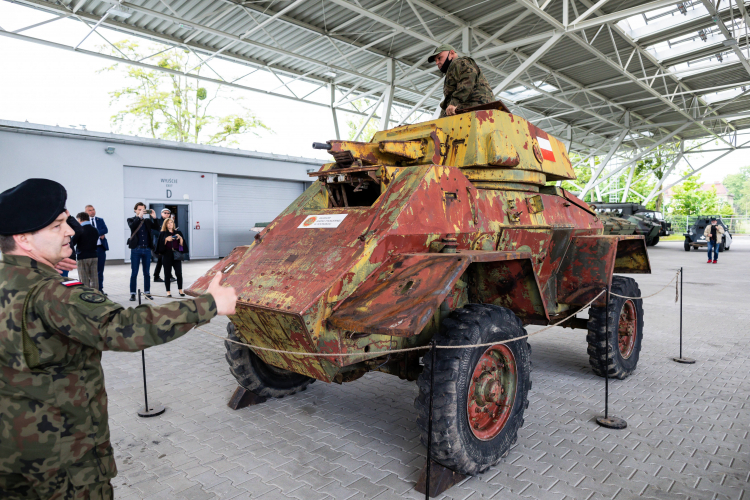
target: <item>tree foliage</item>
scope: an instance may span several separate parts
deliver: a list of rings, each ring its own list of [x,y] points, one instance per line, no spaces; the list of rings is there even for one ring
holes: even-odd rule
[[[715,188],[712,186],[710,190],[701,190],[700,174],[696,174],[689,177],[672,189],[673,193],[673,197],[667,207],[670,214],[675,215],[714,215],[731,216],[734,212],[730,205],[718,198]],[[688,171],[680,175],[682,176],[687,175]]]
[[[270,129],[248,109],[239,104],[239,112],[224,116],[215,116],[209,113],[209,109],[216,100],[226,97],[227,91],[220,85],[210,92],[195,79],[187,76],[185,72],[191,70],[199,61],[191,56],[189,51],[172,48],[152,57],[150,62],[168,71],[151,70],[141,67],[128,65],[124,67],[126,86],[109,93],[112,103],[123,107],[110,119],[117,129],[133,133],[133,126],[137,132],[159,139],[214,145],[228,145],[237,144],[237,136],[249,133],[259,136],[258,131]],[[142,60],[146,56],[136,41],[124,40],[114,44],[120,52],[133,60]],[[113,71],[118,69],[118,63],[100,71]],[[199,74],[203,66],[198,66],[191,74]],[[232,97],[233,102],[242,101],[241,97]],[[159,49],[151,49],[148,53],[154,52]]]
[[[734,205],[739,213],[750,213],[750,166],[745,166],[740,168],[739,174],[729,174],[724,178],[723,183],[726,188],[734,197]]]

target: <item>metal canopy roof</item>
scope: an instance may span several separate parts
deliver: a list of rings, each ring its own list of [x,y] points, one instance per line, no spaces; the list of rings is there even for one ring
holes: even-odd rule
[[[476,60],[497,94],[514,112],[564,140],[585,159],[596,155],[604,158],[584,193],[605,179],[599,176],[612,159],[608,176],[615,175],[662,144],[680,141],[683,146],[673,165],[691,151],[684,150],[684,139],[716,139],[728,153],[743,145],[737,132],[750,127],[750,96],[743,87],[750,84],[747,11],[744,2],[697,0],[597,0],[495,0],[187,0],[5,0],[84,22],[93,30],[101,26],[192,50],[209,67],[215,58],[273,72],[281,82],[276,89],[256,89],[251,75],[232,81],[216,72],[202,71],[200,78],[329,107],[336,122],[336,109],[380,118],[381,128],[431,116],[442,98],[442,73],[426,60],[432,48],[445,41]],[[97,53],[74,46],[45,41],[25,35],[24,28],[15,32],[0,30],[0,34],[144,66],[150,64]],[[299,96],[293,87],[295,80],[315,83],[321,91]],[[369,109],[354,109],[352,101],[365,97],[372,100]]]

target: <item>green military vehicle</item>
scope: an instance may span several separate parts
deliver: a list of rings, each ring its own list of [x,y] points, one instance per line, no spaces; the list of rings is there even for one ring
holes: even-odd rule
[[[634,224],[633,232],[606,233],[606,225],[605,228],[605,234],[635,234],[644,236],[647,246],[653,246],[659,243],[661,236],[667,236],[672,234],[671,227],[671,223],[664,221],[662,213],[648,209],[642,205],[634,203],[604,203],[598,202],[591,205],[599,214],[617,218],[625,219]],[[628,229],[621,224],[615,224],[621,226],[620,231],[625,231]]]

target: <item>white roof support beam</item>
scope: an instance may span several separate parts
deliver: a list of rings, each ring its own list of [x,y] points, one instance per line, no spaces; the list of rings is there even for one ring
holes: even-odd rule
[[[684,154],[684,146],[682,142],[680,145],[680,152],[674,160],[670,166],[662,175],[661,179],[659,179],[657,183],[651,191],[645,198],[643,202],[644,205],[648,204],[649,202],[657,196],[660,188],[668,177],[676,167],[679,162],[682,158]]]
[[[729,31],[718,13],[717,9],[711,1],[706,0],[702,0],[702,3],[713,17],[717,26],[729,45],[737,56],[740,62],[748,74],[750,75],[750,64],[740,48],[737,41]],[[729,0],[730,4],[731,6],[731,0]]]
[[[334,107],[336,87],[333,83],[329,83],[330,97],[330,106],[336,139],[341,140],[338,121],[336,108]]]
[[[396,126],[400,126],[405,123],[408,119],[416,110],[420,108],[429,97],[433,95],[436,90],[443,84],[442,80],[438,80],[426,91],[425,91],[423,96],[404,116],[401,120]]]
[[[549,51],[554,44],[562,37],[562,33],[556,33],[551,37],[540,47],[511,73],[497,86],[492,90],[496,95],[505,90],[516,81],[517,77],[526,71],[529,67],[537,62],[545,53]]]
[[[389,128],[389,125],[393,102],[393,98],[395,86],[395,64],[393,59],[389,58],[387,61],[387,77],[391,83],[385,90],[383,94],[383,112],[381,115],[379,130],[385,130]]]
[[[383,93],[375,104],[373,105],[369,114],[363,122],[353,138],[353,141],[357,141],[368,124],[373,117],[379,106],[385,96],[385,93]]]
[[[612,158],[615,153],[623,142],[624,138],[628,133],[628,129],[623,129],[613,144],[608,153],[601,162],[598,169],[594,172],[592,169],[592,175],[590,179],[578,196],[583,199],[591,188],[595,186],[594,182],[597,180]]]
[[[690,125],[690,123],[686,123],[657,142],[640,152],[632,159],[621,165],[604,177],[596,180],[592,186],[596,186],[633,164],[640,160],[649,153],[661,145],[665,143],[674,137]]]
[[[677,181],[662,189],[656,193],[656,196],[666,191],[679,184],[685,180],[689,177],[709,166],[722,158],[735,151],[734,149],[727,151],[721,155],[707,162],[707,163],[696,169],[694,169],[689,173],[681,178]],[[750,140],[749,140],[737,147],[737,149],[743,148],[747,145],[750,144]]]

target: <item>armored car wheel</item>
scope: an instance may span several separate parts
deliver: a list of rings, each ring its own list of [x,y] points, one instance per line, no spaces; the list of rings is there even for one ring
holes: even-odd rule
[[[230,342],[224,342],[227,351],[225,357],[230,367],[230,371],[240,385],[246,389],[260,396],[279,398],[305,390],[315,379],[267,364],[250,349]],[[234,341],[241,341],[236,333],[234,324],[230,322],[227,327],[227,339]]]
[[[654,246],[658,244],[660,240],[660,236],[658,235],[651,240],[650,245],[650,246]]]
[[[591,307],[589,314],[587,342],[588,346],[589,361],[595,374],[604,377],[606,369],[609,377],[623,379],[632,374],[636,368],[641,347],[643,332],[643,314],[642,299],[627,299],[611,295],[608,307]],[[636,281],[630,277],[614,276],[611,291],[616,294],[627,297],[640,297],[641,293]],[[605,317],[609,324],[609,351],[606,350],[607,339]]]
[[[691,249],[690,241],[686,239],[684,242],[684,250],[686,251],[690,251]]]
[[[481,473],[500,461],[516,441],[518,429],[523,425],[523,414],[528,405],[528,392],[531,387],[530,347],[525,338],[504,344],[500,342],[526,335],[518,317],[508,309],[491,305],[471,304],[454,312],[444,321],[442,331],[435,337],[438,345],[467,345],[499,342],[486,347],[459,349],[437,349],[436,364],[433,368],[431,351],[424,355],[424,369],[418,379],[419,394],[414,403],[418,413],[417,421],[423,445],[427,445],[431,372],[435,368],[433,394],[432,459],[461,474],[474,475]]]

